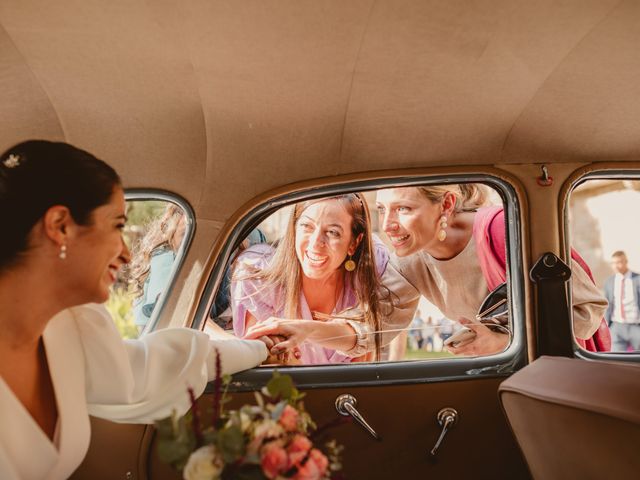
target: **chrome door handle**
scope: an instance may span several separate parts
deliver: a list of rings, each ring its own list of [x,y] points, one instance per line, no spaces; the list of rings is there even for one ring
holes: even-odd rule
[[[352,395],[348,394],[342,394],[336,398],[335,405],[336,409],[340,415],[346,416],[350,416],[356,420],[361,426],[367,430],[372,437],[377,440],[381,440],[381,438],[370,425],[369,425],[356,408],[357,402],[356,398]]]
[[[456,410],[450,407],[445,407],[439,411],[436,418],[438,423],[442,428],[440,435],[433,448],[431,449],[430,454],[433,457],[435,457],[437,452],[440,447],[445,436],[450,429],[455,426],[458,420],[458,414]]]

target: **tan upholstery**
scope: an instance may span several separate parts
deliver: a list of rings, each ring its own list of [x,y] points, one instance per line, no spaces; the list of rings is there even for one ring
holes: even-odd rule
[[[499,390],[500,398],[518,442],[525,456],[533,477],[537,479],[586,479],[639,478],[640,471],[640,365],[614,362],[599,362],[557,357],[542,357],[501,383]]]
[[[193,206],[199,219],[224,222],[247,200],[272,188],[310,178],[378,169],[428,166],[576,162],[640,159],[640,54],[640,2],[629,0],[495,0],[488,2],[425,0],[281,1],[168,0],[159,2],[86,0],[0,0],[0,150],[29,137],[66,140],[92,152],[117,167],[127,187],[161,187],[183,195]]]

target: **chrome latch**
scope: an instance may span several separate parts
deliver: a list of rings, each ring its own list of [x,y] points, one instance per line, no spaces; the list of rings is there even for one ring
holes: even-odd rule
[[[357,402],[356,398],[352,395],[348,394],[342,394],[336,398],[335,406],[338,413],[343,416],[350,416],[356,420],[374,439],[381,440],[381,438],[365,420],[356,408]]]
[[[430,452],[431,457],[435,457],[437,452],[440,447],[443,440],[448,431],[455,426],[458,420],[458,414],[456,410],[450,407],[445,407],[439,411],[436,417],[438,423],[442,428],[440,435],[436,443]]]

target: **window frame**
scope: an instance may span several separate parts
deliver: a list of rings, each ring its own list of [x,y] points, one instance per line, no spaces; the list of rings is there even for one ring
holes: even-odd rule
[[[564,254],[565,263],[571,258],[571,240],[569,216],[569,207],[571,194],[577,187],[590,180],[635,180],[640,182],[640,170],[627,168],[602,168],[592,167],[578,170],[572,174],[562,187],[563,193],[560,197],[561,201],[562,231],[562,243],[561,247]],[[620,361],[634,363],[640,363],[640,352],[635,353],[623,352],[590,352],[578,345],[574,336],[573,343],[573,349],[575,357],[586,360],[615,361]],[[567,288],[568,303],[572,305],[572,288]],[[573,313],[571,309],[570,320],[573,324]]]
[[[279,208],[305,200],[341,194],[386,188],[435,184],[482,183],[496,190],[504,203],[507,240],[508,277],[510,281],[510,308],[514,329],[512,339],[508,349],[498,354],[480,357],[461,357],[432,360],[420,360],[332,365],[257,367],[235,375],[231,387],[232,391],[249,391],[259,389],[271,376],[275,368],[292,376],[297,386],[304,389],[382,385],[429,383],[455,380],[500,377],[507,377],[527,363],[527,349],[525,316],[524,273],[522,255],[521,220],[521,206],[514,186],[503,177],[488,173],[451,173],[431,175],[422,174],[354,180],[333,178],[330,185],[315,186],[280,195],[257,205],[239,220],[227,238],[214,264],[197,307],[193,328],[202,329],[209,314],[209,307],[220,284],[228,261],[236,247],[257,225]]]
[[[166,304],[166,300],[172,293],[177,276],[185,261],[186,256],[190,247],[195,234],[196,226],[196,219],[194,210],[188,202],[182,197],[172,192],[160,189],[140,188],[128,188],[124,190],[125,201],[163,201],[172,203],[182,208],[187,222],[185,233],[180,249],[176,252],[176,256],[171,269],[170,276],[167,286],[158,298],[157,302],[149,321],[140,332],[138,338],[155,331],[159,320],[164,310]]]

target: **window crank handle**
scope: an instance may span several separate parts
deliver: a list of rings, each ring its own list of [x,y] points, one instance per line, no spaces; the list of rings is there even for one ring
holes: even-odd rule
[[[357,401],[355,397],[349,394],[344,394],[337,397],[335,403],[336,409],[340,415],[346,416],[350,416],[356,420],[363,428],[365,428],[373,438],[380,441],[381,438],[356,409]]]
[[[458,414],[456,410],[449,407],[447,407],[440,410],[437,415],[437,420],[438,424],[443,428],[436,443],[430,452],[430,455],[435,458],[436,454],[440,447],[443,441],[445,436],[452,427],[457,423],[458,419]]]

